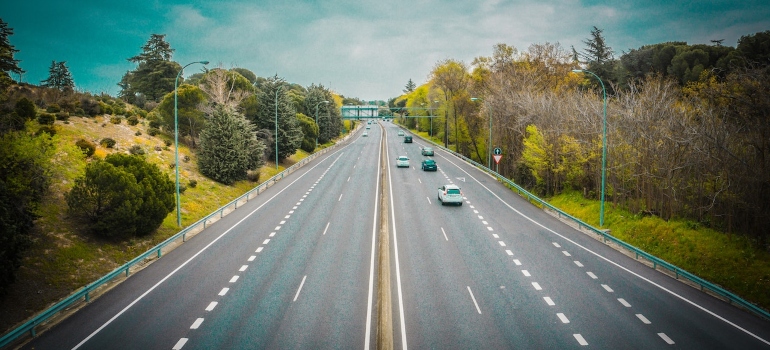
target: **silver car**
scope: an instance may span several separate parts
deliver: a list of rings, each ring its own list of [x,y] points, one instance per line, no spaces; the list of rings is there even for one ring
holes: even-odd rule
[[[460,188],[457,186],[452,184],[448,184],[438,188],[438,199],[442,205],[450,204],[457,204],[462,206],[463,200],[462,194]]]

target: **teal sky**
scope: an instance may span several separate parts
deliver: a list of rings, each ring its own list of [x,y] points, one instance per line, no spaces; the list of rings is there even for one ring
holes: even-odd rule
[[[442,59],[451,58],[471,62],[474,57],[491,55],[494,44],[505,43],[522,50],[535,43],[558,42],[568,51],[571,44],[581,51],[593,25],[603,30],[606,39],[618,58],[624,51],[644,45],[670,41],[685,41],[691,44],[708,43],[713,39],[724,39],[723,45],[735,46],[741,36],[770,29],[770,3],[766,0],[727,1],[652,1],[560,0],[554,1],[494,0],[485,1],[419,0],[374,1],[342,0],[306,1],[202,1],[140,0],[128,1],[0,0],[0,17],[15,30],[9,41],[20,51],[15,56],[24,70],[23,81],[35,84],[46,78],[51,61],[66,61],[79,90],[116,95],[123,73],[136,67],[126,59],[141,52],[141,47],[153,33],[164,34],[175,51],[173,59],[183,65],[192,61],[209,60],[212,66],[248,68],[260,76],[277,75],[300,85],[321,84],[343,95],[370,100],[399,96],[409,78],[419,85],[425,82],[433,66]],[[188,75],[198,71],[197,65],[185,71]]]

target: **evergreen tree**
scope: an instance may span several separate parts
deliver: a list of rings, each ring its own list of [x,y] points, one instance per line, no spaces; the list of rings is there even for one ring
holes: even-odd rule
[[[216,107],[209,117],[205,127],[200,136],[200,151],[198,155],[198,167],[202,174],[218,182],[229,185],[239,180],[246,178],[247,170],[255,170],[264,164],[263,158],[266,145],[256,138],[256,126],[239,114],[220,105]]]
[[[119,96],[129,103],[137,103],[144,100],[151,101],[158,101],[166,94],[173,91],[176,77],[181,67],[178,63],[171,61],[173,50],[165,39],[165,35],[157,34],[152,34],[150,39],[142,48],[142,53],[127,60],[138,65],[135,70],[127,72],[118,84],[121,88]]]
[[[53,88],[63,91],[69,89],[74,89],[74,82],[70,72],[66,65],[66,61],[57,62],[53,60],[49,69],[49,75],[47,79],[41,81],[41,85],[46,87]]]
[[[275,138],[278,138],[278,159],[283,159],[294,154],[301,144],[303,136],[292,100],[287,92],[291,86],[276,76],[268,79],[261,84],[258,94],[258,101],[257,110],[252,121],[258,128],[260,137],[265,141],[267,159],[275,159]],[[276,103],[277,101],[278,127],[276,136]]]
[[[335,106],[332,92],[327,89],[322,85],[316,85],[312,84],[308,89],[307,95],[304,102],[306,110],[314,115],[307,114],[315,120],[315,106],[318,105],[318,141],[320,145],[328,142],[341,134],[343,125],[340,110]],[[323,101],[328,101],[328,103],[319,103]]]
[[[25,72],[18,66],[19,60],[14,59],[14,54],[19,51],[13,47],[10,43],[9,38],[13,33],[13,29],[8,27],[7,23],[0,19],[0,70],[4,78],[10,78],[9,73],[21,74]]]
[[[412,80],[411,78],[410,78],[403,91],[406,94],[408,94],[414,91],[416,87],[416,85]]]
[[[581,56],[586,63],[589,63],[589,65],[598,64],[600,65],[613,59],[613,53],[612,48],[607,45],[603,35],[603,30],[598,29],[595,25],[591,31],[591,38],[590,38],[582,42],[587,45]]]

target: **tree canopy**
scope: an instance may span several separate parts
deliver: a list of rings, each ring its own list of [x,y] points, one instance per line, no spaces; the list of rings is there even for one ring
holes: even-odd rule
[[[41,86],[57,89],[63,91],[67,89],[74,89],[74,82],[70,72],[67,66],[65,61],[57,62],[53,60],[49,69],[49,74],[47,79],[41,81]]]
[[[144,101],[158,101],[169,92],[173,91],[176,77],[181,67],[177,62],[171,61],[173,50],[165,39],[165,35],[157,34],[152,34],[149,40],[143,47],[141,53],[127,60],[138,65],[135,70],[126,72],[118,85],[122,88],[118,95],[127,102],[143,106]]]

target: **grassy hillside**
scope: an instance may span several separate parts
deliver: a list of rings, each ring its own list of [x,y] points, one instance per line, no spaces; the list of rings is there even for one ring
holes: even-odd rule
[[[135,126],[128,125],[124,119],[120,124],[111,124],[110,117],[81,118],[72,116],[67,122],[56,121],[55,126],[57,133],[54,138],[58,150],[53,162],[54,169],[51,189],[41,205],[41,218],[37,220],[32,233],[32,246],[25,254],[22,265],[8,295],[0,301],[0,332],[4,333],[22,321],[47,307],[81,287],[95,280],[179,231],[176,225],[176,212],[171,212],[156,233],[127,241],[112,241],[81,233],[72,221],[68,220],[64,193],[70,190],[75,178],[82,175],[88,161],[75,144],[81,138],[96,144],[97,148],[93,157],[103,157],[112,152],[126,152],[133,146],[138,145],[144,150],[147,161],[156,164],[173,179],[174,147],[165,145],[174,139],[161,134],[154,136],[147,134],[148,127],[142,123]],[[219,184],[199,174],[195,154],[187,147],[180,144],[180,183],[188,187],[181,197],[182,225],[189,225],[257,185],[258,183],[247,181],[240,181],[231,186]],[[300,150],[276,170],[273,162],[262,167],[260,179],[266,179],[307,155]],[[117,142],[112,150],[99,145],[99,141],[106,137],[113,138]],[[188,185],[190,180],[196,180],[198,185],[193,188]]]
[[[612,235],[649,253],[731,291],[745,299],[770,310],[770,254],[759,248],[744,236],[730,235],[704,227],[690,221],[680,220],[666,221],[654,216],[641,216],[607,205],[605,209],[605,228],[610,229]],[[598,227],[600,201],[586,200],[578,192],[568,192],[549,199],[548,202],[555,206],[593,226]]]

